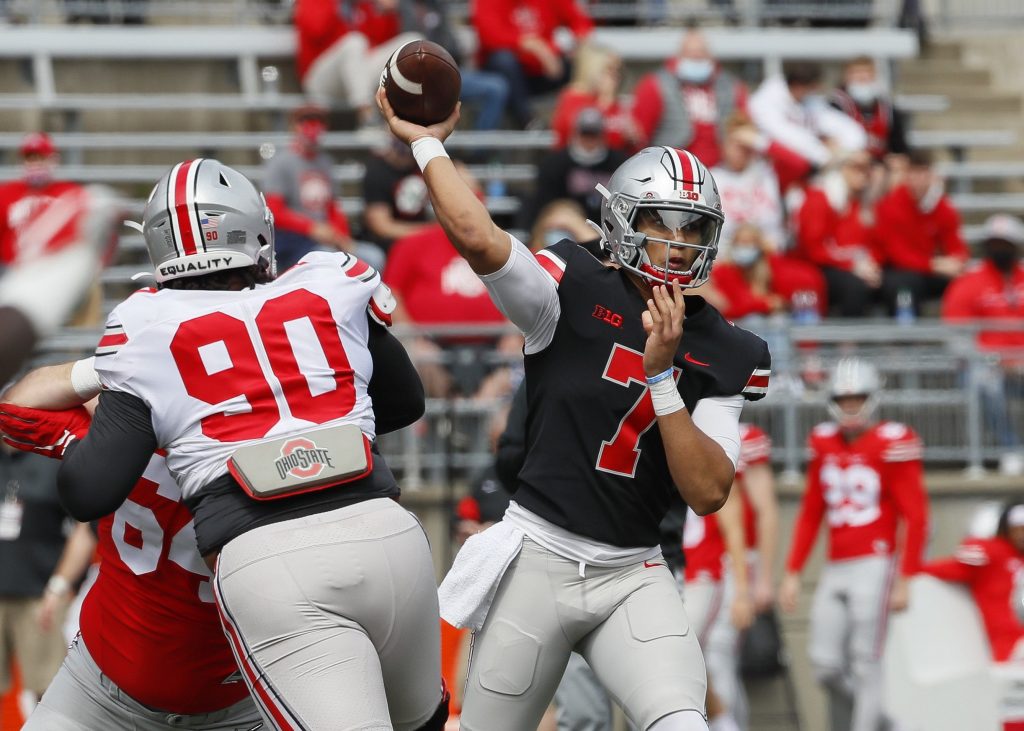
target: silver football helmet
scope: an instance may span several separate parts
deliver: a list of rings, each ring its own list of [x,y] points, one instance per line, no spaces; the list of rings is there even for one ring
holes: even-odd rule
[[[829,398],[828,407],[831,414],[840,427],[847,429],[862,429],[870,423],[879,401],[882,381],[876,366],[856,356],[840,359],[832,372],[829,384]],[[837,399],[845,396],[865,396],[866,400],[861,408],[854,414],[848,413],[839,407]]]
[[[664,146],[645,148],[620,165],[609,180],[608,189],[598,184],[597,189],[604,197],[601,208],[600,231],[613,260],[622,267],[656,283],[666,284],[675,280],[685,287],[696,287],[707,281],[716,255],[724,216],[717,186],[710,172],[696,157],[687,151]],[[698,249],[697,258],[684,270],[672,265],[689,258],[680,257],[681,249]],[[649,242],[665,243],[663,260],[657,247],[650,253],[645,246]]]
[[[264,197],[244,175],[216,160],[196,159],[179,163],[160,179],[149,196],[141,228],[154,269],[155,280],[161,283],[169,280],[258,264],[263,259],[270,265],[271,277],[275,273],[273,216],[266,204]]]

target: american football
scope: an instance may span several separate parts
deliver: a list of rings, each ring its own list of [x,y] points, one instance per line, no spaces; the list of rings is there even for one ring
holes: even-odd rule
[[[388,61],[381,76],[381,84],[394,111],[402,119],[426,126],[440,122],[449,117],[459,100],[461,89],[461,76],[454,58],[448,51],[437,43],[421,40],[408,43],[397,50]]]

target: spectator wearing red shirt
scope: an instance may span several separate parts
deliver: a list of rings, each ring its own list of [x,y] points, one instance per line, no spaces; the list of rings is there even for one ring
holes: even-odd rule
[[[612,51],[588,42],[578,49],[573,70],[573,80],[559,95],[552,119],[552,128],[555,134],[555,148],[567,146],[574,131],[576,118],[583,109],[595,108],[600,111],[604,120],[604,133],[607,146],[612,149],[633,150],[638,140],[638,129],[629,109],[620,103],[619,96],[621,83],[622,59]]]
[[[373,123],[377,113],[373,106],[373,96],[378,85],[381,71],[392,54],[403,45],[421,37],[414,33],[399,33],[400,23],[396,0],[297,0],[294,13],[294,22],[298,35],[297,70],[305,92],[318,103],[326,105],[339,104],[356,109],[361,125]]]
[[[933,172],[931,155],[922,149],[910,153],[906,183],[897,187],[877,203],[876,210],[876,234],[883,267],[882,297],[891,312],[895,311],[896,301],[901,292],[908,292],[912,298],[915,313],[920,315],[922,302],[939,299],[951,280],[962,272],[968,256],[968,250],[960,232],[960,216],[944,193],[943,183]]]
[[[746,110],[747,90],[744,84],[716,65],[703,34],[691,29],[684,36],[677,56],[668,60],[662,68],[643,77],[635,88],[633,115],[640,129],[639,146],[662,145],[686,149],[695,155],[710,169],[719,163],[721,141],[725,132],[725,123],[736,110]]]
[[[790,310],[795,295],[799,292],[811,291],[820,307],[825,302],[826,290],[823,277],[813,266],[772,252],[758,228],[746,224],[736,232],[727,260],[715,263],[710,282],[714,290],[706,295],[727,319],[738,319],[751,315],[769,315]]]
[[[569,77],[569,56],[555,43],[555,31],[562,26],[568,28],[578,41],[588,35],[594,24],[575,0],[472,0],[471,15],[479,37],[479,58],[481,68],[501,74],[509,83],[509,108],[519,128],[525,128],[533,117],[529,95],[555,90],[565,84]]]
[[[383,267],[384,253],[372,244],[356,242],[351,238],[349,221],[335,198],[331,159],[321,147],[319,141],[326,128],[326,111],[316,106],[305,106],[293,111],[292,118],[293,139],[290,146],[280,151],[266,163],[262,183],[268,206],[274,214],[275,232],[275,251],[278,269],[282,271],[293,265],[305,254],[316,249],[335,249],[351,252],[377,269]]]
[[[1023,653],[1024,625],[1014,611],[1015,590],[1021,570],[1024,566],[1024,502],[1018,500],[1006,507],[1000,517],[996,536],[990,539],[969,538],[962,542],[952,557],[931,561],[923,566],[922,571],[943,580],[967,585],[981,614],[990,645],[993,658],[996,662],[1005,662],[1020,658]]]
[[[808,188],[803,204],[796,216],[796,255],[819,268],[827,282],[829,306],[835,308],[842,317],[865,317],[881,283],[881,275],[875,241],[872,206],[867,199],[872,161],[866,150],[846,155],[839,170],[824,177],[821,186]]]
[[[985,223],[985,237],[982,247],[984,258],[978,265],[954,280],[946,290],[942,303],[942,318],[950,322],[988,320],[999,320],[1010,327],[981,331],[978,336],[978,349],[996,353],[999,361],[975,363],[971,380],[980,393],[984,413],[1001,447],[1007,450],[1000,458],[1000,471],[1009,475],[1024,474],[1024,454],[1020,453],[1021,441],[1009,411],[1011,399],[1024,399],[1020,385],[1024,374],[1024,264],[1020,261],[1024,248],[1024,223],[1010,215],[995,215]],[[1015,378],[1006,378],[1008,373],[1016,374]]]

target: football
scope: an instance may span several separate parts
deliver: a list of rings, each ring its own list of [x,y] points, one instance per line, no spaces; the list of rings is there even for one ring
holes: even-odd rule
[[[455,60],[448,51],[438,44],[429,41],[417,40],[405,44],[394,53],[388,61],[382,73],[380,83],[392,108],[401,119],[426,126],[443,121],[452,113],[459,99],[461,90],[461,76]]]

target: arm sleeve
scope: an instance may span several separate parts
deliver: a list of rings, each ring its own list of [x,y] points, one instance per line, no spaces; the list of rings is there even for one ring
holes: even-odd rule
[[[511,236],[512,244],[510,258],[502,268],[495,272],[480,277],[487,288],[494,303],[503,314],[522,331],[525,337],[525,355],[539,352],[551,344],[560,315],[560,303],[557,290],[558,281],[544,268],[522,242]]]
[[[928,504],[923,482],[923,468],[920,459],[890,464],[888,478],[890,485],[894,486],[894,499],[897,509],[904,520],[904,533],[901,566],[901,573],[905,576],[910,576],[919,571],[922,563],[928,516]]]
[[[941,237],[942,241],[942,254],[967,260],[970,255],[968,248],[961,235],[961,222],[959,214],[947,198],[943,200],[945,212]]]
[[[921,569],[922,573],[928,574],[943,581],[970,584],[976,567],[959,562],[955,557],[943,558],[924,564]]]
[[[812,165],[805,158],[776,141],[771,141],[765,152],[771,163],[778,179],[780,191],[785,191],[795,182],[802,180],[812,173]]]
[[[798,224],[797,229],[798,249],[807,260],[819,266],[832,266],[845,269],[850,267],[850,262],[837,262],[830,254],[828,245],[833,239],[832,225],[834,220],[827,198],[818,191],[810,191],[807,196],[797,215]]]
[[[82,522],[96,520],[116,510],[132,490],[144,471],[158,445],[148,405],[136,396],[116,391],[103,391],[88,433],[81,441],[72,443],[65,453],[57,478],[58,493],[65,510],[75,519]]]
[[[840,111],[828,106],[824,106],[816,111],[814,116],[817,127],[821,134],[836,141],[843,150],[863,150],[867,145],[867,136],[865,130],[857,121]]]
[[[824,513],[825,505],[819,480],[820,466],[819,460],[813,459],[808,466],[808,476],[806,488],[797,520],[792,544],[786,565],[788,571],[796,573],[800,572],[812,549]]]
[[[712,397],[701,399],[693,410],[692,421],[701,431],[722,447],[735,469],[739,458],[741,441],[739,423],[744,401],[741,395],[724,397]]]
[[[422,417],[425,411],[425,395],[421,380],[402,344],[382,325],[370,320],[368,345],[373,359],[373,370],[368,389],[373,405],[377,434],[385,434],[409,426]]]
[[[786,115],[787,102],[770,93],[773,89],[762,89],[751,96],[748,105],[751,116],[759,128],[773,140],[777,141],[814,165],[821,166],[827,163],[831,157],[829,149],[809,130],[799,124],[789,120]]]
[[[590,33],[594,26],[593,20],[587,14],[583,9],[582,5],[574,0],[563,0],[560,6],[560,15],[562,20],[579,40]]]
[[[526,453],[526,428],[527,406],[526,385],[524,380],[520,385],[513,398],[505,429],[498,439],[495,467],[500,481],[507,492],[514,493],[518,486],[518,475],[525,461]]]
[[[308,236],[314,223],[312,219],[293,210],[288,207],[283,196],[279,194],[271,194],[266,196],[267,207],[273,212],[275,226],[283,230],[291,231]]]

